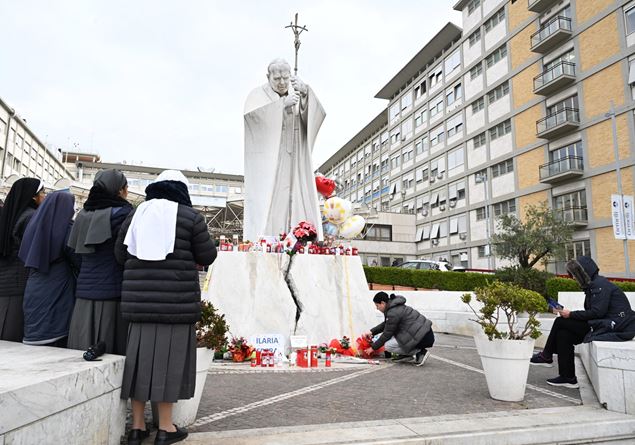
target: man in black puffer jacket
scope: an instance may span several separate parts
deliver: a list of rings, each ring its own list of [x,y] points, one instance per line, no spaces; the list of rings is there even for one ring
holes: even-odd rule
[[[413,356],[415,365],[421,367],[429,355],[428,348],[434,344],[434,335],[432,329],[432,322],[412,307],[405,305],[406,299],[402,296],[391,294],[390,298],[385,292],[379,292],[372,298],[378,311],[383,312],[386,320],[362,335],[369,340],[375,335],[382,334],[365,352],[369,354],[385,346],[386,351],[399,354],[395,361],[412,360]]]
[[[551,385],[578,388],[574,365],[574,345],[584,342],[599,341],[624,341],[632,339],[635,335],[635,315],[626,296],[621,289],[604,277],[599,275],[599,267],[590,257],[582,256],[567,263],[567,271],[578,283],[585,294],[584,310],[571,311],[565,308],[552,310],[560,315],[554,322],[543,351],[535,354],[531,359],[531,363],[535,365],[551,367],[553,362],[552,354],[558,354],[559,377],[546,380]]]

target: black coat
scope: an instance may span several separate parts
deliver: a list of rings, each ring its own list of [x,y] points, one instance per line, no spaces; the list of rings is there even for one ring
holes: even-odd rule
[[[0,298],[7,297],[23,297],[28,274],[28,270],[24,267],[24,263],[18,258],[18,253],[21,241],[28,223],[35,212],[34,208],[28,207],[22,213],[16,221],[13,231],[13,244],[10,255],[4,257],[0,257]]]
[[[385,321],[371,329],[371,333],[374,335],[381,333],[383,334],[373,343],[372,348],[376,350],[382,347],[390,338],[394,337],[403,351],[412,351],[416,346],[431,329],[432,322],[416,310],[409,306],[405,305],[406,299],[402,296],[395,296],[388,301],[384,314]]]
[[[125,206],[112,208],[110,220],[111,224],[112,238],[101,244],[95,246],[95,253],[81,254],[82,259],[81,266],[77,280],[76,293],[76,298],[100,300],[120,299],[123,276],[123,266],[116,261],[114,254],[114,246],[122,224],[131,211],[133,207]]]
[[[119,263],[124,265],[121,308],[123,319],[132,322],[144,322],[178,324],[193,324],[200,319],[200,288],[197,264],[210,265],[216,257],[217,253],[202,216],[193,208],[180,204],[178,206],[174,252],[161,261],[143,261],[129,254],[126,247],[123,243],[134,213],[133,211],[124,222],[118,236],[115,247],[115,255]]]
[[[599,269],[596,263],[589,257],[581,256],[576,261],[580,269],[574,264],[572,265],[574,274],[581,283],[585,294],[584,310],[571,311],[569,317],[573,319],[587,321],[591,328],[583,342],[600,341],[622,341],[632,339],[635,334],[635,315],[626,296],[622,290],[603,276],[599,275]]]

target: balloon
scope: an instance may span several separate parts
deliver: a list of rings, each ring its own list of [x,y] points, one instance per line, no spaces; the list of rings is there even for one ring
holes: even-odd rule
[[[320,175],[315,177],[316,187],[318,192],[327,199],[331,197],[336,188],[336,182],[333,180]]]
[[[328,222],[323,225],[323,230],[325,235],[334,236],[332,237],[337,236],[339,230],[337,226],[332,223]]]
[[[351,239],[355,237],[360,234],[363,230],[366,223],[364,218],[359,215],[354,215],[346,220],[339,228],[339,232],[340,236],[347,239]]]
[[[328,221],[336,225],[342,224],[345,220],[349,218],[352,212],[352,203],[348,200],[337,197],[331,197],[325,202],[323,212],[324,216],[328,219]]]

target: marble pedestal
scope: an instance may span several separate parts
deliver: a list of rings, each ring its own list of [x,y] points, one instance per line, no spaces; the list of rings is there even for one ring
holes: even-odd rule
[[[248,337],[252,335],[278,333],[287,336],[294,334],[296,307],[283,275],[290,257],[286,254],[269,254],[253,252],[220,252],[208,273],[208,287],[203,293],[203,298],[212,302],[226,317],[232,335]],[[360,258],[355,256],[313,255],[295,254],[290,272],[296,290],[296,294],[303,308],[295,334],[306,335],[313,345],[346,335],[354,340],[363,332],[383,321],[383,315],[376,310],[369,292]]]
[[[29,346],[19,343],[0,341],[0,445],[50,444],[119,444],[125,428],[125,402],[119,399],[124,365],[124,357],[115,355],[104,355],[101,361],[87,362],[83,360],[81,351],[41,346]]]

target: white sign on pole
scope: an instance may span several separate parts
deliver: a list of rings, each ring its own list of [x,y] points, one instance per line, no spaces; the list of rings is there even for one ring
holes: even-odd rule
[[[624,223],[626,238],[630,240],[635,239],[635,227],[634,225],[635,221],[634,208],[633,210],[634,203],[634,199],[633,195],[624,195],[623,197],[624,219]]]
[[[624,228],[624,222],[622,204],[622,196],[617,194],[611,194],[611,210],[612,222],[614,233],[614,237],[617,239],[626,239],[626,234]]]

